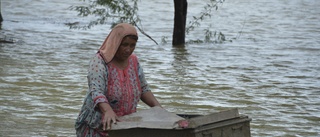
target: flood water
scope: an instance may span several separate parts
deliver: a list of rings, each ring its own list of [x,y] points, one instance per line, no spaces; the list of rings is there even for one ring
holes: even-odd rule
[[[143,67],[148,81],[155,95],[166,109],[173,113],[198,114],[202,115],[232,108],[238,108],[241,114],[248,115],[251,119],[251,135],[259,137],[271,136],[280,137],[315,137],[320,136],[320,9],[320,2],[316,0],[226,0],[213,15],[211,19],[203,20],[204,25],[187,35],[186,41],[204,39],[204,29],[211,24],[210,30],[224,33],[227,39],[233,42],[213,43],[191,43],[182,48],[172,48],[171,39],[173,27],[173,0],[152,2],[154,1],[140,0],[140,13],[144,30],[161,44],[157,45],[141,34],[135,52],[138,56]],[[43,0],[2,0],[2,15],[4,19],[0,36],[14,39],[14,44],[0,44],[0,136],[35,136],[64,137],[75,136],[74,123],[82,103],[87,87],[86,73],[89,60],[100,46],[110,30],[108,25],[96,26],[89,30],[71,30],[63,23],[74,22],[87,23],[87,18],[78,18],[75,12],[69,10],[68,6],[83,4],[79,1]],[[188,15],[189,19],[198,14],[206,0],[189,0]],[[167,43],[160,43],[163,36],[167,37]],[[138,109],[147,109],[145,105],[141,104]]]

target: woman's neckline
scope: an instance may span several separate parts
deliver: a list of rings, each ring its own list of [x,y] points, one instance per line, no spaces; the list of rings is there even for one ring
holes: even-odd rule
[[[129,64],[129,57],[125,62],[124,60],[122,65],[120,61],[120,63],[116,61],[114,61],[114,60],[109,63],[114,66],[116,68],[120,70],[126,70],[128,68]]]

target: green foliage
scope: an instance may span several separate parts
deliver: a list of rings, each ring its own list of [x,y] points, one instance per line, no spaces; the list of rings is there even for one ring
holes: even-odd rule
[[[210,0],[210,2],[206,4],[203,8],[203,11],[197,16],[193,16],[193,20],[191,20],[186,28],[186,34],[188,34],[196,28],[201,26],[201,24],[200,22],[204,20],[212,17],[212,13],[214,10],[218,10],[219,4],[221,4],[226,0]],[[205,35],[205,36],[204,40],[192,40],[188,43],[205,43],[203,42],[210,43],[221,43],[225,41],[227,41],[223,33],[221,32],[213,31],[215,32],[210,31],[211,26],[210,26],[206,29],[204,29]]]
[[[137,15],[138,7],[138,0],[129,0],[131,1],[125,0],[93,0],[91,1],[90,1],[88,6],[71,6],[70,9],[73,10],[78,11],[80,16],[86,17],[91,15],[95,17],[96,17],[96,19],[91,21],[88,25],[83,26],[75,25],[70,25],[70,29],[75,28],[89,29],[94,26],[97,25],[101,25],[109,23],[107,22],[112,23],[111,28],[115,26],[116,24],[125,22],[133,25],[137,27],[140,32],[152,40],[158,45],[158,43],[150,36],[143,31],[139,25],[141,26],[141,20],[138,14]]]
[[[213,31],[215,32],[210,31],[209,29],[205,29],[205,38],[204,42],[209,43],[221,43],[225,41],[229,41],[232,42],[231,40],[227,40],[225,37],[225,35],[221,32]]]
[[[210,0],[210,3],[206,4],[203,8],[204,9],[200,14],[199,16],[193,16],[193,20],[189,21],[189,23],[187,27],[186,28],[186,32],[187,34],[191,31],[195,29],[195,27],[199,27],[201,25],[200,22],[201,21],[202,21],[207,18],[211,18],[211,17],[213,10],[218,10],[218,4],[222,4],[225,0]]]
[[[167,44],[167,41],[168,37],[166,36],[162,36],[161,43],[163,44]]]
[[[89,29],[95,25],[112,24],[111,27],[119,23],[126,22],[135,25],[141,33],[145,35],[152,40],[157,44],[159,44],[154,40],[147,34],[141,29],[141,20],[138,14],[138,0],[94,0],[88,1],[90,0],[82,0],[89,4],[85,6],[71,6],[70,9],[77,11],[79,16],[86,17],[90,16],[95,18],[86,25],[80,26],[77,22],[77,24],[68,25],[73,29]],[[211,1],[204,6],[202,11],[199,16],[193,16],[193,18],[186,27],[186,33],[187,35],[196,28],[201,26],[200,22],[206,19],[211,18],[212,12],[218,9],[219,4],[221,4],[226,0],[209,0]],[[195,42],[198,43],[202,42],[211,43],[209,42],[220,43],[226,40],[224,35],[220,32],[212,32],[209,28],[204,30],[205,34],[204,40],[190,40],[191,43]],[[162,39],[162,43],[167,43],[165,35]]]
[[[227,40],[224,34],[220,32],[214,31],[215,32],[208,30],[210,29],[206,29],[204,30],[205,32],[205,36],[204,40],[196,39],[198,40],[191,40],[187,43],[222,43],[226,41],[232,42],[232,40]]]
[[[86,6],[71,6],[70,9],[73,10],[77,11],[79,16],[85,17],[90,16],[94,16],[95,18],[94,20],[90,21],[90,23],[86,25],[83,26],[75,25],[69,27],[74,28],[81,28],[85,29],[90,28],[96,25],[101,25],[109,23],[113,24],[112,27],[116,24],[124,22],[127,22],[132,24],[135,25],[141,21],[140,18],[137,13],[138,9],[138,3],[137,5],[138,0],[129,0],[131,1],[125,0],[91,0],[93,1],[88,1],[88,5]]]

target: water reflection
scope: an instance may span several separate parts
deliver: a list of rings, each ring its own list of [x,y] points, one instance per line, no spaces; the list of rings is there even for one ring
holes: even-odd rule
[[[187,71],[188,66],[192,66],[195,65],[191,63],[188,59],[189,54],[186,48],[184,46],[182,47],[173,47],[171,50],[171,54],[173,55],[172,68],[174,70],[173,74],[176,74],[177,78],[176,76],[175,82],[182,84],[186,82],[185,81],[188,76],[188,69]]]

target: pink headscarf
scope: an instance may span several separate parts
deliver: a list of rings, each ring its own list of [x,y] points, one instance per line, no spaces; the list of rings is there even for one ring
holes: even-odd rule
[[[103,58],[106,63],[108,63],[112,60],[118,49],[122,41],[122,40],[125,36],[132,35],[138,36],[137,32],[135,27],[130,24],[126,23],[121,23],[117,25],[116,25],[109,34],[98,51]]]

